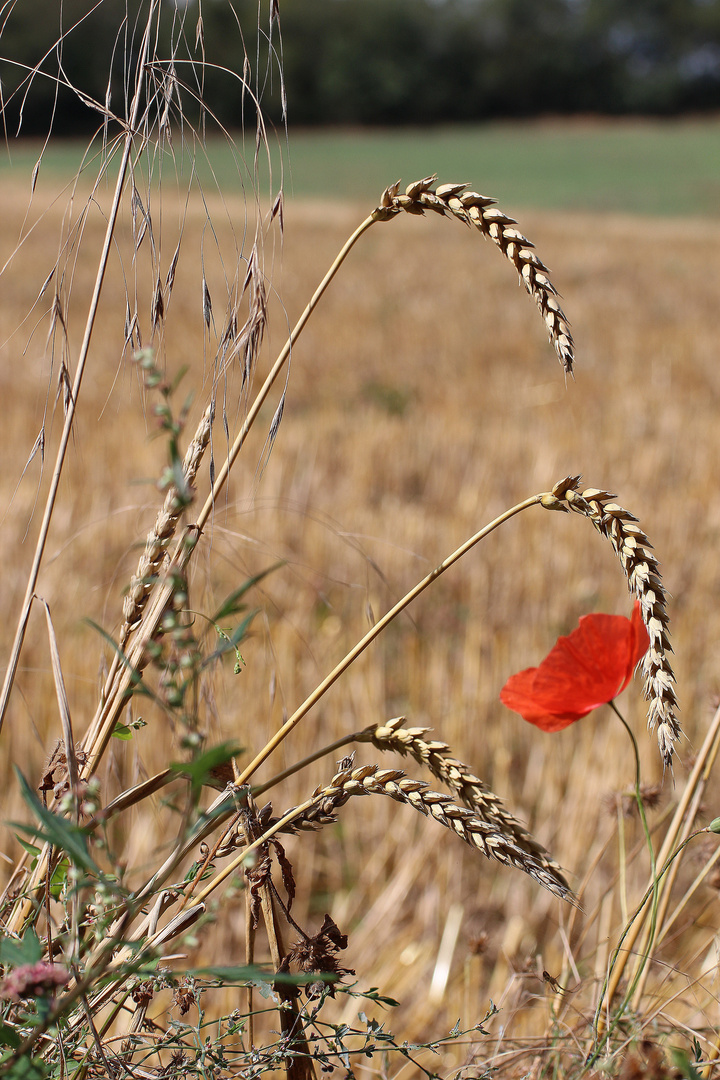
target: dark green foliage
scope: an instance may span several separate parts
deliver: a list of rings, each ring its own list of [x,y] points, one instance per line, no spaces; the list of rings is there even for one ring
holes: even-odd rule
[[[198,1],[162,4],[156,74],[160,85],[164,58],[175,55],[183,112],[194,123],[200,119],[199,95],[214,103],[216,119],[232,129],[254,119],[256,99],[274,122],[282,125],[284,96],[288,97],[290,124],[421,124],[555,113],[667,113],[720,107],[720,0],[555,0],[319,0],[279,0],[279,22],[272,20],[268,0],[239,0],[233,5],[223,0],[202,4],[202,40],[198,40]],[[7,131],[14,135],[21,118],[24,133],[45,133],[51,124],[58,135],[96,128],[103,122],[100,113],[88,108],[74,90],[56,86],[59,60],[69,83],[103,105],[109,86],[111,111],[124,117],[147,7],[143,0],[104,0],[92,8],[83,0],[35,0],[14,6],[2,28],[0,69]],[[201,72],[202,42],[209,66]],[[287,95],[282,93],[281,56]],[[29,71],[38,66],[29,86]]]

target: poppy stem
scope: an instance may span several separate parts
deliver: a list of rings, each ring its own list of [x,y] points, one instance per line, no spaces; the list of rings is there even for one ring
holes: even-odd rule
[[[620,712],[613,698],[612,699],[607,703],[615,713],[625,728],[632,743],[635,762],[635,791],[636,797],[642,812],[642,801],[640,791],[640,767],[639,752],[636,740],[634,734],[623,716]]]
[[[656,878],[656,863],[654,850],[648,825],[641,790],[641,770],[638,746],[634,734],[612,698],[608,703],[622,723],[626,730],[632,743],[635,761],[635,796],[641,821],[647,842],[650,859],[652,878]]]
[[[619,942],[615,949],[610,966],[611,973],[621,949],[636,920],[642,913],[648,901],[655,896],[661,880],[668,872],[675,861],[689,844],[698,837],[716,831],[708,826],[697,830],[684,839],[675,851],[671,853],[644,894],[632,917],[624,928]],[[584,1062],[580,1076],[586,1075],[600,1056],[603,1047],[608,1041],[614,1029],[621,1019],[644,965],[641,965],[640,971],[634,980],[618,1010],[601,1037],[598,1034],[599,1020],[609,981],[609,975],[605,980],[593,1023],[593,1028],[596,1037],[595,1046]]]
[[[640,978],[654,941],[656,929],[659,881],[654,850],[645,812],[641,789],[641,770],[638,746],[634,734],[612,698],[608,703],[625,728],[632,743],[635,762],[635,796],[641,821],[649,852],[652,883],[643,903],[652,895],[652,903],[650,921],[650,932],[645,953],[639,966],[613,1019],[600,1042],[596,1044],[593,1060],[598,1056],[600,1048],[607,1040],[628,1006]],[[593,1024],[596,1040],[598,1039],[602,1008],[604,1003],[610,1006],[610,1001],[605,1001],[611,971],[618,959],[622,945],[628,930],[642,909],[641,905],[626,928],[614,952],[610,968],[603,987]]]

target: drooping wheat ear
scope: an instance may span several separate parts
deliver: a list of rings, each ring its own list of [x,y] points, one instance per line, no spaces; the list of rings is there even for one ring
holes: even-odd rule
[[[650,731],[657,729],[657,739],[665,766],[671,765],[675,746],[683,733],[674,712],[678,706],[675,688],[675,678],[669,657],[672,650],[669,639],[666,594],[650,541],[637,523],[636,517],[613,501],[615,495],[592,487],[579,492],[580,476],[569,476],[558,482],[540,503],[548,509],[570,510],[589,519],[600,534],[608,539],[619,557],[631,591],[639,601],[643,620],[650,638],[650,646],[642,662],[644,681],[644,694],[649,703],[648,724]]]
[[[495,206],[495,199],[467,190],[468,184],[444,184],[432,189],[437,177],[433,175],[408,185],[404,194],[400,194],[400,181],[384,190],[380,205],[374,212],[375,220],[386,220],[403,211],[413,214],[423,214],[427,208],[443,215],[449,214],[476,228],[492,240],[515,267],[523,284],[538,306],[548,330],[550,340],[566,373],[572,373],[574,362],[574,344],[568,322],[557,299],[558,294],[549,277],[549,270],[533,251],[534,245],[514,226],[518,223]]]
[[[483,818],[469,808],[458,806],[449,795],[433,791],[426,782],[409,778],[402,770],[381,770],[376,764],[357,768],[343,769],[335,775],[327,786],[317,788],[312,795],[312,805],[304,809],[281,830],[293,833],[300,830],[314,830],[334,821],[337,812],[352,796],[382,794],[413,807],[425,816],[430,816],[455,833],[468,844],[488,857],[501,863],[514,866],[528,874],[556,896],[573,903],[575,899],[566,881],[553,862],[540,860],[534,851],[525,844],[519,843],[513,830],[506,830],[500,819]]]
[[[144,552],[140,558],[136,572],[131,578],[130,589],[124,600],[123,607],[124,624],[121,629],[119,641],[120,649],[124,647],[131,632],[138,624],[177,526],[182,511],[187,505],[187,498],[182,497],[177,484],[171,483],[167,490],[163,506],[159,512],[153,527],[147,537]],[[186,491],[192,487],[204,453],[209,443],[215,406],[211,403],[204,412],[188,448],[182,464],[182,480]]]
[[[445,742],[425,740],[429,729],[417,727],[405,728],[405,717],[396,717],[383,724],[365,729],[358,738],[358,742],[370,742],[382,751],[396,751],[404,755],[409,754],[419,763],[426,766],[435,777],[447,786],[474,815],[507,839],[511,843],[513,851],[522,851],[524,856],[521,869],[539,878],[541,874],[555,878],[559,888],[568,889],[560,867],[514,816],[507,811],[500,798],[462,762],[452,757],[450,747]]]

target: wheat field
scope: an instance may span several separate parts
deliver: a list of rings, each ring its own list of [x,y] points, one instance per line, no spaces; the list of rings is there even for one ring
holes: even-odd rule
[[[200,709],[209,744],[233,739],[250,758],[377,618],[456,547],[504,510],[570,474],[615,493],[648,534],[664,572],[684,737],[671,775],[644,730],[646,709],[637,677],[619,702],[639,741],[644,783],[662,785],[649,824],[661,830],[680,793],[712,717],[720,690],[717,463],[720,459],[718,329],[720,223],[689,217],[523,212],[492,191],[551,268],[576,340],[576,377],[566,379],[532,303],[494,247],[453,220],[405,217],[376,225],[356,246],[291,355],[282,421],[273,444],[267,442],[279,389],[255,426],[212,518],[190,580],[190,608],[207,613],[251,575],[275,566],[250,595],[256,615],[237,676],[227,667],[204,681]],[[618,559],[586,521],[534,507],[492,534],[408,608],[303,720],[257,777],[260,783],[323,744],[400,714],[448,744],[530,829],[563,868],[583,907],[573,909],[512,868],[498,867],[428,820],[380,796],[350,801],[326,830],[282,841],[298,883],[293,917],[315,931],[327,911],[350,939],[341,961],[356,970],[359,987],[376,987],[401,1003],[390,1011],[362,1004],[403,1039],[427,1041],[481,1021],[492,1000],[500,1009],[482,1035],[444,1047],[427,1067],[445,1074],[490,1063],[525,1076],[552,1024],[582,1053],[610,950],[645,889],[649,870],[637,819],[617,813],[634,782],[634,765],[626,734],[607,708],[550,737],[501,706],[499,691],[510,674],[534,664],[588,611],[629,614],[632,604]],[[112,651],[87,619],[118,635],[123,598],[161,499],[155,485],[167,453],[124,339],[124,277],[133,258],[128,216],[118,232],[38,592],[53,613],[76,738],[87,729]],[[61,349],[46,350],[51,296],[32,307],[55,259],[65,203],[40,184],[28,220],[37,222],[15,255],[0,296],[1,505],[0,654],[9,655],[62,416]],[[231,198],[208,205],[164,202],[162,260],[170,261],[183,213],[182,254],[158,352],[171,378],[187,366],[178,396],[194,395],[183,449],[213,390],[235,429],[248,404],[237,370],[214,383],[213,330],[203,323],[203,271],[220,327],[223,291],[247,209]],[[716,929],[720,880],[710,874],[681,910],[657,948],[629,1039],[642,1036],[688,1047],[696,1034],[703,1058],[712,1058],[719,1024]],[[335,200],[288,202],[283,233],[265,248],[270,320],[256,380],[261,378],[346,236],[374,208]],[[45,619],[36,608],[31,620],[3,737],[4,820],[26,817],[12,765],[36,784],[60,733]],[[182,756],[178,732],[148,703],[147,725],[113,746],[100,773],[102,802]],[[167,841],[174,811],[162,794],[111,829],[112,843],[138,881]],[[198,936],[191,962],[244,962],[245,909],[238,892]],[[62,285],[79,313],[89,297],[107,208],[100,193]],[[330,780],[340,753],[315,763],[266,795],[281,812]],[[15,251],[28,190],[7,180],[0,210],[0,263]],[[671,909],[716,849],[708,835],[689,848],[675,885]],[[414,762],[360,744],[354,763],[397,767],[423,779]],[[153,285],[139,264],[137,283],[143,338],[148,342]],[[718,780],[711,774],[698,820],[705,825],[718,814]],[[79,314],[65,318],[70,368],[83,330]],[[228,445],[218,415],[213,434],[213,457],[221,464]],[[48,418],[45,458],[30,455],[45,414]],[[338,999],[336,1014],[351,1023],[360,1005]],[[8,825],[1,851],[14,860],[20,850]],[[409,1065],[392,1059],[385,1075],[415,1075]],[[557,994],[543,971],[571,990]]]

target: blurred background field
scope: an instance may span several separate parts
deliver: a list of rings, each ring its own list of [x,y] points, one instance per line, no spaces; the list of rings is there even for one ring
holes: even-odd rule
[[[506,508],[573,472],[613,492],[638,518],[658,551],[668,590],[685,740],[673,778],[662,774],[657,748],[644,734],[644,706],[637,680],[620,703],[640,742],[645,780],[664,784],[654,823],[676,799],[720,691],[717,462],[720,458],[720,369],[717,362],[720,224],[716,217],[718,121],[670,125],[520,125],[414,135],[292,135],[284,236],[265,246],[272,316],[261,375],[346,236],[376,204],[384,184],[438,171],[441,182],[467,180],[513,214],[552,270],[577,341],[577,378],[566,383],[534,307],[497,251],[453,221],[404,218],[375,226],[355,250],[292,354],[283,420],[269,459],[266,441],[274,405],[250,439],[205,539],[192,582],[191,605],[207,613],[251,573],[283,560],[252,597],[260,608],[238,677],[227,669],[203,686],[203,714],[210,742],[232,739],[255,751],[376,618],[455,547]],[[561,1029],[587,1031],[588,1004],[605,971],[608,944],[646,887],[647,867],[641,852],[618,889],[617,797],[632,787],[633,763],[627,737],[607,708],[551,738],[504,709],[497,696],[509,674],[536,663],[588,611],[630,614],[631,602],[613,553],[586,522],[535,508],[501,528],[413,605],[304,721],[282,749],[273,771],[329,740],[397,714],[431,728],[525,820],[582,890],[584,913],[573,913],[518,872],[495,867],[429,822],[379,797],[350,802],[335,828],[285,843],[299,882],[294,917],[316,929],[327,910],[351,939],[343,961],[356,969],[360,987],[376,986],[402,1002],[387,1024],[406,1038],[428,1038],[482,1018],[491,997],[502,1012],[480,1054],[502,1060],[506,1040],[543,1031],[554,999],[541,971],[561,976],[577,990],[559,1004]],[[127,215],[120,230],[40,586],[55,618],[76,733],[82,734],[96,704],[99,674],[110,652],[83,618],[118,632],[123,593],[160,500],[152,484],[165,465],[165,451],[124,343],[125,277],[132,255]],[[25,232],[0,294],[0,404],[3,432],[0,655],[7,657],[60,421],[56,396],[60,351],[45,352],[51,296],[32,308],[56,256],[65,196],[53,203],[55,159],[45,161]],[[175,202],[170,181],[154,241],[166,266],[183,223],[182,255],[159,354],[171,375],[188,365],[181,395],[194,392],[191,428],[213,387],[213,336],[203,334],[201,267],[220,302],[247,211],[240,195],[223,182],[223,196]],[[654,963],[645,1015],[650,1035],[668,1018],[697,1032],[707,1053],[717,1024],[717,882],[709,883],[682,913]],[[4,818],[23,815],[12,777],[13,762],[35,781],[59,731],[45,630],[34,614],[3,739]],[[175,734],[162,716],[147,713],[148,727],[113,748],[102,776],[103,799],[181,756]],[[66,317],[70,363],[75,354],[109,197],[100,191],[64,280],[77,315]],[[112,840],[139,878],[176,820],[160,799]],[[37,151],[20,147],[0,180],[0,262],[14,252],[28,205],[28,180],[16,176]],[[240,896],[201,939],[199,957],[243,960],[244,902]],[[278,811],[304,798],[335,770],[329,760],[270,794]],[[235,373],[218,391],[234,429],[246,407]],[[140,265],[138,291],[146,341],[153,285]],[[30,456],[44,413],[54,414],[42,460]],[[718,815],[718,787],[712,781],[702,820]],[[628,851],[641,839],[636,821],[626,822]],[[223,459],[226,438],[216,423],[214,456]],[[691,855],[677,896],[700,866]],[[363,746],[357,764],[379,759]],[[459,1066],[457,1047],[441,1066]],[[2,850],[17,854],[9,831]]]
[[[611,120],[599,117],[563,118],[416,128],[293,128],[289,137],[280,127],[269,135],[271,174],[275,186],[283,176],[287,198],[373,202],[387,184],[398,178],[420,178],[430,169],[480,186],[484,194],[500,192],[506,205],[518,209],[560,209],[659,215],[700,215],[716,217],[720,214],[720,119],[715,115],[671,120],[628,118]],[[175,173],[186,183],[192,170],[207,191],[218,185],[225,194],[235,194],[250,181],[237,147],[217,135],[202,146],[176,139],[172,156],[168,151],[155,167],[171,186]],[[98,139],[89,154],[86,142],[55,142],[44,152],[39,178],[71,179],[84,160],[86,176],[92,176],[102,147]],[[42,143],[26,140],[17,144],[11,141],[0,158],[0,176],[29,177],[40,153]],[[268,191],[270,178],[264,155],[260,162],[260,192]],[[250,143],[245,144],[244,157],[251,153]]]

